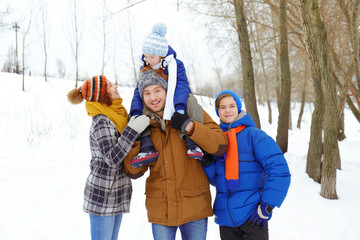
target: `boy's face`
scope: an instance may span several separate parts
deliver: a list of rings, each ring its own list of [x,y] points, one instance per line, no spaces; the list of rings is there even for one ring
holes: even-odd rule
[[[228,96],[221,99],[221,100],[219,104],[218,113],[221,120],[225,123],[233,123],[238,115],[238,108],[235,100],[232,96]]]
[[[151,67],[156,66],[159,62],[160,64],[161,57],[156,55],[148,54],[144,54],[144,59],[150,66]]]
[[[163,115],[166,99],[166,90],[159,85],[149,85],[144,89],[143,94],[143,100],[145,105],[153,112],[162,117]]]

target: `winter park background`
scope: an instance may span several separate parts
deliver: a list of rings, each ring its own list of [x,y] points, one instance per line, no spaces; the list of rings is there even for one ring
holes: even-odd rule
[[[83,197],[83,190],[89,170],[90,155],[88,136],[91,118],[86,115],[84,104],[72,105],[67,101],[66,93],[74,87],[74,81],[50,78],[47,83],[41,77],[26,77],[26,92],[21,91],[22,75],[0,73],[1,92],[0,97],[0,187],[1,191],[0,204],[1,213],[0,222],[0,240],[67,240],[90,239],[89,217],[82,211]],[[275,208],[270,224],[270,239],[317,239],[338,240],[359,239],[360,231],[358,223],[360,188],[360,165],[359,158],[360,136],[360,126],[349,110],[345,108],[345,133],[347,138],[339,143],[343,170],[337,170],[337,188],[338,200],[326,200],[319,195],[320,185],[309,178],[305,172],[305,167],[310,128],[312,105],[307,103],[300,130],[295,127],[289,133],[289,148],[285,156],[288,162],[292,176],[291,184],[288,195],[281,208]],[[118,239],[136,240],[141,239],[152,239],[151,224],[147,222],[145,205],[144,187],[146,176],[133,182],[133,194],[130,213],[124,216]],[[275,139],[277,124],[277,110],[273,104],[273,125],[267,122],[267,107],[258,105],[262,129]],[[124,102],[125,107],[129,109],[134,88],[118,87]],[[218,228],[212,216],[209,220],[207,236],[209,240],[219,239]],[[204,109],[218,122],[214,107],[208,98],[197,96]],[[300,103],[292,103],[292,119],[297,119]],[[211,187],[213,197],[216,189]]]

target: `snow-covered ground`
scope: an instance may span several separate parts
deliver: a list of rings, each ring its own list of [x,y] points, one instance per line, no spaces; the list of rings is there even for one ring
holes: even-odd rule
[[[89,216],[82,211],[83,197],[83,189],[89,170],[90,153],[89,149],[88,134],[91,118],[86,115],[84,104],[72,105],[67,101],[66,95],[74,86],[74,81],[51,79],[46,83],[41,77],[26,77],[25,92],[21,91],[21,76],[4,73],[0,73],[0,224],[0,240],[69,240],[90,239]],[[308,145],[312,105],[306,105],[301,129],[297,129],[296,125],[300,104],[292,104],[292,114],[294,129],[289,132],[289,147],[285,156],[288,162],[292,176],[291,184],[288,195],[281,208],[275,209],[269,225],[270,239],[313,239],[340,240],[359,239],[360,233],[357,220],[360,210],[360,160],[359,156],[360,140],[360,126],[349,110],[345,108],[345,131],[347,138],[339,144],[342,163],[342,170],[337,171],[337,188],[338,200],[326,200],[319,195],[320,185],[309,178],[305,172],[306,156]],[[131,204],[131,213],[124,215],[118,239],[137,240],[152,239],[151,224],[147,222],[144,191],[145,176],[133,182],[133,196]],[[263,130],[275,139],[277,124],[277,110],[273,104],[273,124],[267,123],[267,107],[258,106]],[[217,226],[211,216],[208,226],[208,240],[220,239]],[[123,98],[125,107],[129,109],[133,91],[131,88],[119,88],[120,94]],[[205,110],[218,122],[218,118],[208,98],[199,98]]]

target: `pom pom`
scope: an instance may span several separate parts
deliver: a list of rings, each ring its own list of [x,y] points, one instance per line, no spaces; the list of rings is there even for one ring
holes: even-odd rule
[[[156,23],[152,28],[152,32],[161,36],[162,37],[164,37],[167,32],[167,28],[165,24],[163,23]]]
[[[70,91],[67,95],[68,99],[70,102],[70,103],[74,104],[78,104],[82,102],[83,101],[83,97],[81,93],[80,94],[79,89],[74,89]]]

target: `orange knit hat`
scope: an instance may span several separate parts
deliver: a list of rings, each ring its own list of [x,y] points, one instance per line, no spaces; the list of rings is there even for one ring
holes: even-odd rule
[[[90,101],[99,102],[105,95],[106,91],[106,87],[107,81],[105,76],[96,76],[91,79],[89,79],[80,87],[79,91],[82,95],[83,97],[86,101]]]
[[[106,93],[107,81],[105,76],[96,76],[92,78],[84,82],[84,83],[81,87],[71,90],[67,95],[70,102],[74,104],[78,104],[82,102],[84,98],[87,101],[99,102],[103,100],[105,96]]]

